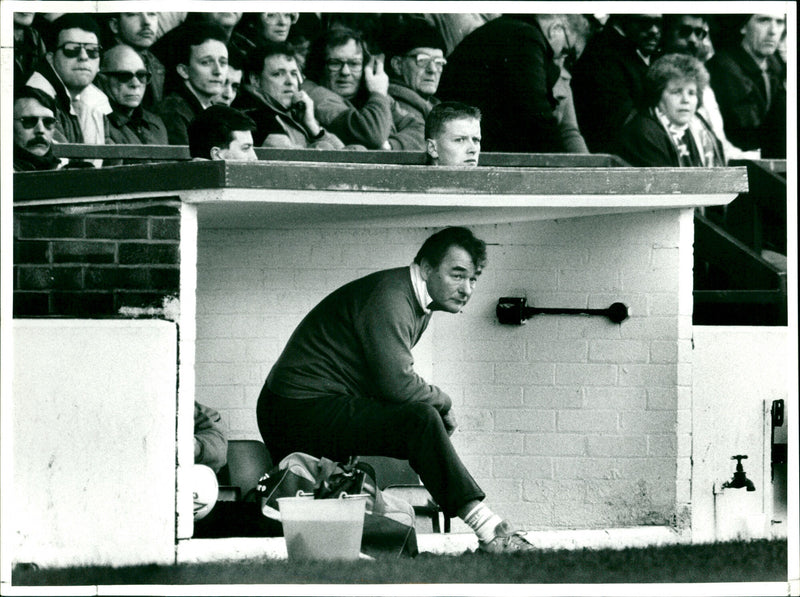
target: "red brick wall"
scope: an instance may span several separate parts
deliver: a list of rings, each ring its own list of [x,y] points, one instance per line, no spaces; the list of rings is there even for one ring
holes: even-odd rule
[[[118,316],[122,308],[161,308],[165,297],[179,295],[179,202],[161,201],[150,205],[131,207],[121,202],[90,207],[84,213],[76,213],[74,205],[69,208],[58,206],[16,208],[14,216],[14,294],[13,310],[15,317],[36,317],[45,316],[89,318]]]

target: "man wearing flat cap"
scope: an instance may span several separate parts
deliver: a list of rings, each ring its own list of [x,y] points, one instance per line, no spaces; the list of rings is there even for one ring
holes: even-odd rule
[[[423,124],[431,109],[440,101],[433,96],[437,91],[443,70],[447,62],[444,57],[445,43],[437,29],[420,19],[412,19],[404,24],[390,42],[388,50],[389,75],[390,79],[389,94],[397,103],[398,110],[409,115]]]

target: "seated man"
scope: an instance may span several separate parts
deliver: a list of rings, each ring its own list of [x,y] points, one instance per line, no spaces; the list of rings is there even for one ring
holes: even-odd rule
[[[559,78],[560,71],[553,61],[554,53],[542,30],[539,15],[508,14],[490,21],[473,31],[463,39],[448,58],[448,64],[443,73],[438,93],[439,99],[465,102],[480,109],[485,123],[484,150],[494,152],[514,152],[547,153],[565,151],[554,111],[556,103],[552,90]]]
[[[239,93],[243,82],[245,57],[240,52],[233,50],[229,47],[229,57],[227,74],[220,94],[211,99],[213,104],[231,106]]]
[[[14,121],[13,126],[14,155],[13,160],[14,171],[32,171],[57,169],[61,163],[59,159],[52,154],[53,135],[56,123],[55,112],[55,103],[53,99],[41,90],[25,86],[15,92],[13,114]]]
[[[388,56],[389,72],[389,94],[397,103],[398,111],[409,115],[422,123],[439,100],[433,96],[437,91],[443,70],[447,62],[444,57],[445,43],[437,30],[426,22],[419,19],[412,19],[398,30],[391,40],[390,46],[391,52]]]
[[[211,510],[216,502],[218,495],[218,483],[215,475],[227,463],[227,439],[223,431],[220,413],[195,401],[194,408],[194,459],[195,465],[192,471],[192,482],[194,498],[194,519],[199,520],[205,517]]]
[[[434,311],[459,312],[466,306],[486,261],[486,245],[465,228],[446,228],[427,238],[411,265],[380,271],[348,283],[323,299],[301,322],[268,375],[256,405],[259,430],[275,462],[296,451],[343,462],[353,455],[378,455],[407,460],[447,516],[459,516],[478,536],[480,549],[492,553],[531,550],[534,546],[481,502],[486,497],[461,460],[449,438],[457,427],[450,397],[439,388],[426,382],[414,372],[411,350],[424,332]]]
[[[111,107],[105,94],[93,84],[99,68],[101,48],[99,41],[99,29],[97,23],[88,15],[73,13],[58,17],[51,25],[52,41],[48,43],[48,51],[43,61],[28,81],[28,85],[41,89],[56,100],[57,131],[54,140],[61,142],[96,144],[104,144],[106,139],[105,126],[105,116],[111,112]],[[95,160],[97,166],[103,161]]]
[[[33,73],[40,60],[44,59],[46,52],[44,41],[38,30],[32,24],[36,13],[30,12],[13,12],[14,26],[14,87],[24,86],[27,80]]]
[[[255,123],[248,117],[237,110],[223,105],[214,105],[200,113],[189,125],[188,134],[189,147],[192,158],[199,159],[256,161],[257,157],[254,150],[252,132],[255,128]]]
[[[235,105],[251,117],[257,125],[254,140],[257,145],[268,147],[341,149],[344,145],[338,138],[321,127],[314,114],[314,102],[305,91],[300,91],[301,74],[292,50],[286,43],[269,42],[257,47],[251,54],[248,70],[248,83]]]
[[[744,150],[761,150],[761,158],[786,158],[786,84],[785,73],[775,54],[786,25],[785,15],[780,13],[743,15],[745,21],[739,25],[740,43],[728,48],[722,48],[707,63],[715,93],[723,119],[725,132],[729,140],[736,146]]]
[[[365,44],[358,33],[348,29],[335,28],[330,30],[316,41],[309,54],[306,69],[307,79],[301,85],[315,103],[315,113],[320,124],[348,145],[361,145],[369,149],[420,150],[424,148],[423,123],[399,112],[395,102],[388,94],[389,81],[384,69],[382,56],[369,57]]]
[[[150,109],[163,99],[163,90],[166,72],[164,66],[150,49],[156,40],[159,22],[159,12],[143,12],[141,13],[112,13],[108,21],[108,26],[117,44],[125,44],[133,48],[141,57],[145,64],[146,69],[150,74],[151,81],[146,91],[142,104],[146,108]]]
[[[603,30],[592,37],[572,70],[572,90],[579,128],[591,153],[607,153],[615,150],[623,126],[643,100],[644,79],[661,37],[661,14],[617,14],[610,16]]]
[[[175,40],[174,48],[175,54],[171,58],[172,64],[168,67],[165,84],[165,97],[155,110],[161,117],[167,128],[169,143],[173,145],[188,145],[188,126],[195,116],[212,105],[212,99],[220,94],[227,73],[228,57],[225,34],[219,26],[203,23],[183,26],[179,39]]]
[[[474,167],[478,165],[481,137],[481,113],[477,108],[458,102],[442,102],[432,109],[426,120],[425,133],[429,163],[434,165]]]
[[[108,96],[113,110],[109,117],[108,135],[115,144],[145,144],[164,145],[168,144],[166,127],[160,117],[142,108],[143,99],[151,76],[141,56],[128,45],[120,44],[107,51],[103,56],[100,83]],[[124,163],[138,163],[142,160],[131,160]]]

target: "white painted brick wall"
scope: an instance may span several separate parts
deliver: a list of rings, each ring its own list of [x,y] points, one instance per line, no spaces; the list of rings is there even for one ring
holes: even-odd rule
[[[685,499],[691,427],[679,427],[678,409],[689,412],[692,395],[678,385],[691,384],[691,370],[680,369],[691,361],[691,321],[683,309],[686,279],[678,264],[691,262],[691,237],[687,242],[685,215],[675,210],[476,227],[472,229],[489,243],[489,264],[465,313],[458,315],[436,314],[416,354],[418,371],[453,397],[460,428],[452,440],[498,513],[531,528],[583,527],[669,523],[676,512],[676,498]],[[374,270],[408,264],[432,228],[349,228],[268,229],[259,230],[200,230],[197,305],[197,399],[221,411],[232,438],[259,438],[254,411],[261,384],[295,326],[312,306],[341,284]],[[628,304],[632,317],[619,326],[601,317],[535,315],[524,326],[501,326],[493,313],[500,296],[525,296],[533,306],[604,308],[617,301]]]

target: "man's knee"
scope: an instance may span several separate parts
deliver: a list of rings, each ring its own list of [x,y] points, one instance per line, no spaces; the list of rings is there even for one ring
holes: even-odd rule
[[[424,426],[442,424],[441,414],[431,404],[417,402],[413,402],[405,405],[404,411],[408,419],[416,424]]]

